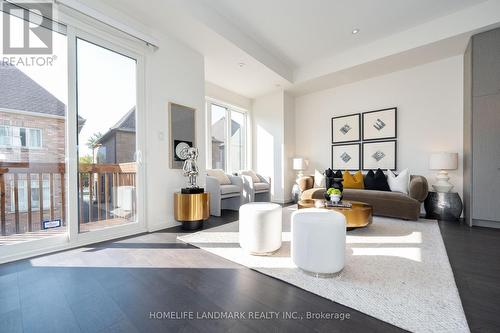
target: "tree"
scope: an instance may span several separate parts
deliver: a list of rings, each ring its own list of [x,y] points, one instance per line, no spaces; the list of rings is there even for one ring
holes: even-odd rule
[[[80,164],[91,164],[93,163],[93,159],[92,156],[88,155],[84,155],[86,156],[81,156],[79,159]]]
[[[103,134],[100,132],[96,132],[89,137],[86,144],[88,148],[92,150],[92,163],[95,163],[96,159],[95,158],[95,150],[98,146],[98,141],[102,138]]]

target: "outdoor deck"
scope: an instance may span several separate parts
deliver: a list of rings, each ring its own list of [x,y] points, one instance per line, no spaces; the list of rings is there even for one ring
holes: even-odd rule
[[[66,197],[67,199],[65,164],[61,163],[10,163],[0,162],[0,246],[13,244],[60,235],[66,233]],[[104,228],[129,223],[135,215],[136,210],[134,197],[136,167],[134,162],[120,164],[79,164],[78,187],[79,213],[80,232],[87,232]],[[63,226],[52,229],[42,230],[43,221],[51,221],[60,219]],[[44,195],[50,197],[44,199]]]

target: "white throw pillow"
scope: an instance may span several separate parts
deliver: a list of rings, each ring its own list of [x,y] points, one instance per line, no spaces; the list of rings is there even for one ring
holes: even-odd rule
[[[387,170],[387,180],[391,191],[397,192],[401,192],[407,194],[409,193],[410,174],[408,169],[405,169],[402,171],[398,173],[400,174],[396,175],[390,170]]]
[[[238,173],[241,175],[250,176],[252,179],[254,183],[258,183],[262,181],[260,179],[257,175],[253,170],[242,170]]]
[[[315,170],[314,181],[314,188],[325,188],[326,186],[326,178],[322,173],[317,170]]]
[[[229,178],[222,169],[209,169],[211,170],[207,170],[207,175],[211,177],[213,177],[217,179],[221,185],[229,185],[231,184],[231,180]]]

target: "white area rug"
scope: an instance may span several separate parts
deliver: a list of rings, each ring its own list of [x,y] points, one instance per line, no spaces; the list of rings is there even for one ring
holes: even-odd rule
[[[293,264],[290,257],[290,214],[296,207],[288,207],[283,210],[283,244],[280,250],[272,256],[253,256],[246,253],[239,247],[238,234],[238,222],[180,237],[181,240],[222,257],[297,286],[311,292],[407,330],[415,332],[470,332],[467,323],[437,221],[423,220],[415,222],[387,218],[375,217],[372,225],[366,228],[349,231],[347,235],[346,265],[343,271],[333,278],[315,278],[304,273]]]

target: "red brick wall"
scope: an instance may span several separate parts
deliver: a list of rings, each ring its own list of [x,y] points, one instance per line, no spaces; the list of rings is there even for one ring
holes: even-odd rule
[[[65,159],[65,120],[60,118],[44,117],[13,113],[0,111],[0,125],[42,129],[42,148],[38,149],[32,149],[16,147],[12,148],[0,147],[0,162],[20,162],[43,163],[64,163]],[[12,173],[7,173],[4,177],[6,185],[6,228],[7,234],[13,234],[16,230],[15,215],[12,210],[12,203],[14,199],[12,196],[12,188],[14,177]],[[62,218],[62,206],[61,179],[59,174],[53,174],[53,190],[52,197],[54,208],[54,219]],[[33,210],[31,216],[33,232],[41,229],[41,225],[40,210]],[[19,225],[20,233],[28,231],[28,212],[19,212]],[[50,207],[44,207],[43,216],[43,220],[51,220]],[[18,176],[20,180],[27,180],[27,174],[21,174]],[[50,174],[43,174],[43,180],[49,180]],[[31,179],[37,181],[39,176],[35,173]]]
[[[9,162],[27,162],[50,163],[64,163],[65,157],[65,120],[60,118],[52,118],[10,113],[0,111],[0,125],[15,126],[19,127],[36,128],[42,130],[42,149],[10,148],[0,147],[0,161]]]

